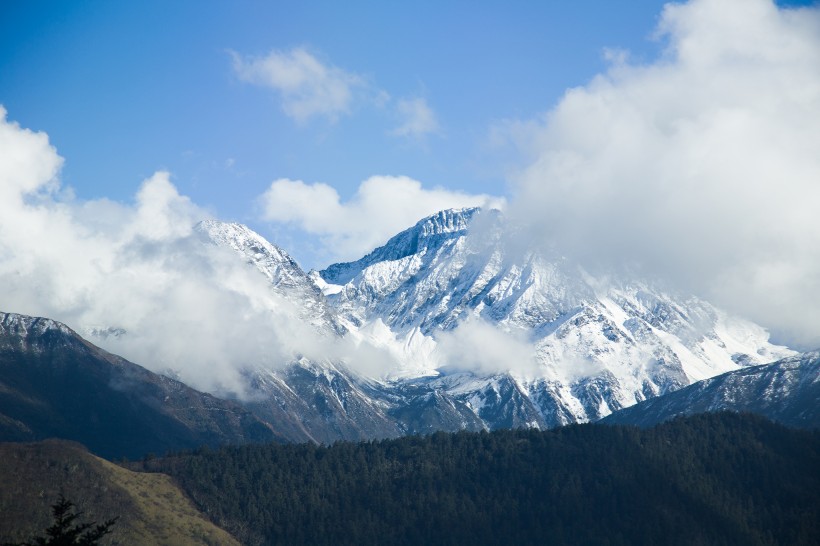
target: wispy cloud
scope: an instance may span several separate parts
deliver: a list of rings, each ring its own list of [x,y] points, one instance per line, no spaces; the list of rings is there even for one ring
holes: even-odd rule
[[[365,105],[386,113],[399,121],[399,125],[387,132],[393,136],[414,139],[438,132],[439,123],[433,110],[424,98],[408,98],[394,99],[391,94],[356,74],[322,61],[303,47],[287,50],[273,50],[263,56],[244,56],[230,50],[234,71],[238,78],[245,82],[270,88],[280,95],[282,111],[299,124],[304,124],[315,118],[324,118],[332,122],[351,113],[355,104]]]
[[[363,80],[358,76],[334,66],[323,63],[304,48],[296,48],[289,51],[274,50],[264,57],[244,57],[235,52],[230,51],[235,72],[240,79],[249,83],[268,87],[278,91],[281,97],[283,112],[297,122],[303,123],[314,117],[324,117],[334,122],[340,115],[349,113],[356,90],[364,86]]]
[[[422,218],[443,209],[470,206],[500,207],[504,200],[483,194],[472,194],[439,188],[426,189],[420,182],[407,177],[375,176],[363,181],[354,196],[344,203],[335,188],[323,183],[307,183],[297,180],[283,179],[275,180],[260,198],[264,220],[293,225],[307,233],[319,237],[326,258],[341,260],[358,258],[401,230],[409,227]]]
[[[396,111],[399,117],[402,121],[400,125],[391,131],[392,135],[404,137],[412,137],[416,138],[425,136],[425,135],[438,132],[439,126],[435,113],[430,107],[424,98],[414,98],[412,99],[399,99],[396,105]]]

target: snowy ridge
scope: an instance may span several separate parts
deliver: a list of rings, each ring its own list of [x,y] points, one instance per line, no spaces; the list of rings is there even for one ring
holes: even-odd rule
[[[64,343],[77,338],[76,333],[63,323],[48,318],[34,317],[12,313],[0,312],[0,349],[19,349],[26,348],[37,349],[44,339],[51,338],[58,340]]]
[[[194,229],[207,242],[223,248],[231,249],[266,277],[275,293],[292,302],[300,312],[300,318],[322,331],[339,335],[346,331],[345,327],[338,321],[334,311],[328,307],[321,293],[314,283],[287,253],[244,225],[210,220],[205,220],[196,225]]]
[[[27,337],[33,335],[41,335],[47,331],[54,330],[66,334],[75,334],[69,327],[62,323],[48,318],[34,317],[12,313],[0,312],[0,335],[7,335],[23,337]]]
[[[194,229],[206,237],[216,245],[231,248],[243,256],[261,272],[265,275],[274,286],[281,286],[291,288],[300,288],[304,282],[304,274],[295,261],[282,249],[272,244],[261,236],[242,224],[221,222],[213,220],[205,220],[196,225]]]

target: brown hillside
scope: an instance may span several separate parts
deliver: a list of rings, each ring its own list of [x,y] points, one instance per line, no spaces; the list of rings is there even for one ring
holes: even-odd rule
[[[84,513],[80,520],[101,522],[119,515],[119,520],[103,543],[118,544],[194,545],[240,544],[228,534],[208,521],[190,502],[166,474],[135,473],[92,455],[80,444],[59,440],[47,440],[42,442],[21,444],[0,443],[0,542],[28,540],[51,524],[51,507],[61,492]]]

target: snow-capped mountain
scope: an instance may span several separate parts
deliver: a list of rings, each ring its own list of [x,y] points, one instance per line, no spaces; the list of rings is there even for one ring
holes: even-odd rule
[[[642,281],[595,277],[560,256],[547,256],[519,246],[509,235],[513,230],[500,212],[469,209],[443,211],[422,220],[361,259],[306,274],[286,252],[243,225],[205,221],[195,228],[203,243],[216,245],[265,277],[267,287],[316,333],[315,344],[331,348],[326,353],[296,354],[277,365],[242,365],[247,386],[242,403],[288,440],[325,442],[387,437],[438,430],[474,430],[521,426],[544,428],[573,422],[595,420],[619,409],[721,373],[768,362],[793,354],[788,349],[770,344],[763,328],[728,315],[696,297],[680,298]],[[377,361],[364,367],[359,360],[364,353]],[[338,347],[362,349],[349,352]]]
[[[804,428],[820,428],[820,352],[815,351],[787,358],[771,364],[749,367],[704,380],[669,394],[651,399],[614,413],[602,421],[609,424],[629,424],[641,426],[651,426],[678,416],[725,410],[756,413],[788,425]]]
[[[597,419],[642,400],[679,389],[695,381],[750,365],[766,363],[794,353],[769,343],[767,332],[754,324],[729,316],[699,298],[675,296],[644,281],[594,277],[560,256],[545,256],[528,249],[517,248],[506,220],[499,212],[464,209],[443,211],[421,221],[356,262],[333,265],[311,276],[343,319],[370,342],[390,348],[405,365],[386,376],[396,383],[445,395],[467,406],[487,426],[548,426]],[[508,344],[515,352],[493,356],[494,348]]]

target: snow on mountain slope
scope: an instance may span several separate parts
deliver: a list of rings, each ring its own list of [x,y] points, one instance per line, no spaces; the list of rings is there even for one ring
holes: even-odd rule
[[[346,329],[337,319],[333,310],[328,308],[322,295],[313,282],[287,253],[244,225],[210,220],[205,220],[196,225],[194,229],[207,241],[221,247],[231,249],[237,253],[248,263],[260,271],[268,280],[276,293],[295,303],[300,312],[300,317],[321,331],[343,334]]]
[[[266,421],[273,423],[292,441],[313,441],[319,443],[331,443],[338,440],[362,440],[400,436],[406,431],[387,412],[391,407],[383,401],[378,385],[361,377],[347,369],[343,365],[329,361],[317,362],[302,357],[290,365],[276,370],[256,370],[248,374],[252,396],[245,401],[245,406]]]
[[[769,343],[766,331],[751,323],[732,317],[694,297],[683,298],[664,292],[645,282],[596,278],[559,256],[541,256],[504,238],[511,230],[500,212],[467,209],[443,211],[419,222],[357,262],[335,265],[311,275],[343,318],[359,328],[355,336],[378,330],[380,343],[403,355],[404,367],[391,377],[412,382],[412,376],[427,378],[414,383],[447,393],[471,407],[490,426],[522,425],[545,426],[597,419],[636,402],[681,388],[695,381],[752,364],[763,364],[794,353]],[[509,347],[530,347],[531,356],[518,351],[492,361],[487,357],[508,344],[503,333],[510,334]]]
[[[347,283],[367,268],[380,263],[394,261],[417,254],[430,247],[442,245],[452,238],[456,238],[466,230],[472,218],[481,210],[476,207],[463,209],[454,209],[442,211],[420,221],[412,228],[404,231],[391,238],[385,245],[376,249],[356,262],[334,264],[321,272],[321,277],[326,283],[339,285]]]

